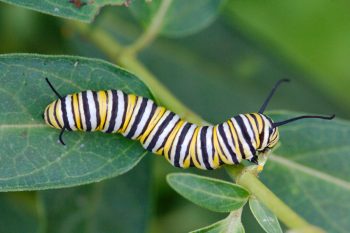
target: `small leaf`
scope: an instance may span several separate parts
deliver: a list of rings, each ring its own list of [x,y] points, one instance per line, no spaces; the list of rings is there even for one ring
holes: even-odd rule
[[[282,233],[282,230],[278,221],[277,217],[264,205],[257,199],[253,197],[252,196],[249,200],[249,205],[252,212],[254,216],[262,228],[268,233]]]
[[[72,19],[81,21],[86,22],[91,22],[98,13],[103,6],[110,5],[122,5],[127,0],[96,0],[92,1],[88,0],[75,0],[84,4],[80,6],[72,3],[68,0],[15,0],[0,0],[0,1],[33,10],[52,15],[68,19]]]
[[[120,89],[128,93],[133,93],[150,98],[149,90],[133,75],[115,66],[100,60],[66,56],[44,56],[17,54],[17,55],[0,55],[0,82],[3,84],[0,89],[0,136],[1,140],[0,149],[0,191],[15,191],[45,189],[74,186],[98,181],[122,174],[134,167],[146,153],[140,143],[125,138],[120,135],[112,134],[77,132],[66,132],[64,138],[67,146],[63,146],[57,142],[59,130],[48,127],[42,119],[42,114],[47,104],[51,102],[57,98],[44,80],[47,76],[61,95],[77,92],[89,89],[101,90],[112,89]]]
[[[167,176],[167,180],[170,186],[180,194],[189,200],[198,205],[205,208],[218,212],[229,212],[237,209],[242,207],[246,203],[249,193],[245,189],[238,185],[219,180],[196,175],[185,173],[174,173]]]
[[[245,231],[241,221],[241,216],[242,208],[230,213],[230,215],[226,218],[211,225],[191,232],[189,233],[244,233]]]
[[[212,23],[218,14],[220,7],[225,0],[193,0],[189,1],[185,0],[173,0],[165,16],[160,34],[172,37],[184,36],[198,32]],[[147,27],[152,21],[156,13],[161,5],[162,1],[158,0],[154,0],[150,3],[142,0],[136,0],[131,4],[130,8],[135,17]]]

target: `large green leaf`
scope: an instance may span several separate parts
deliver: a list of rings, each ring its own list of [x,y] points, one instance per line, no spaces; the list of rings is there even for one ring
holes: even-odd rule
[[[83,232],[87,233],[98,232],[109,233],[107,232],[137,233],[148,232],[148,228],[151,212],[151,184],[150,157],[144,160],[135,169],[122,176],[94,184],[77,187],[58,190],[52,190],[40,192],[47,215],[47,228],[46,232],[55,233],[78,233]]]
[[[220,7],[224,0],[193,0],[189,1],[185,0],[154,0],[151,2],[140,0],[136,0],[131,4],[130,9],[135,16],[146,28],[151,23],[155,15],[159,10],[161,6],[167,7],[167,1],[170,5],[162,21],[162,27],[160,34],[175,37],[188,35],[197,32],[212,23],[218,14]],[[166,4],[160,4],[164,2]]]
[[[213,211],[222,212],[229,212],[240,208],[246,203],[249,193],[243,188],[238,185],[227,182],[220,180],[210,178],[186,173],[174,173],[167,176],[167,180],[171,187],[183,196],[193,202],[202,207],[207,208]]]
[[[128,0],[96,0],[92,1],[86,0],[75,0],[76,2],[87,3],[80,6],[72,3],[68,0],[0,0],[0,1],[11,4],[41,12],[52,15],[61,17],[63,18],[79,20],[85,22],[91,22],[98,13],[103,6],[110,5],[121,5]]]
[[[146,153],[140,144],[118,135],[109,135],[101,133],[88,133],[68,132],[64,135],[67,146],[63,146],[57,142],[59,131],[45,125],[41,116],[46,105],[53,101],[56,97],[44,81],[47,76],[62,95],[88,89],[120,89],[129,93],[150,97],[148,89],[133,75],[115,66],[99,60],[76,57],[60,56],[14,55],[1,55],[0,60],[0,80],[1,84],[0,93],[0,152],[0,191],[46,189],[72,186],[94,182],[121,174],[132,168]]]
[[[244,233],[245,231],[241,221],[241,216],[242,208],[239,209],[230,213],[230,215],[226,218],[211,225],[191,232],[192,233]]]
[[[42,205],[38,199],[36,193],[32,192],[28,192],[14,193],[9,192],[7,193],[0,193],[0,233],[24,233],[22,232],[33,233],[38,232],[42,229],[42,225],[39,224],[43,217]]]
[[[262,180],[282,199],[302,216],[315,225],[321,227],[329,232],[340,233],[347,232],[350,228],[349,216],[350,210],[350,181],[349,170],[350,148],[349,144],[350,132],[350,123],[341,120],[335,119],[331,121],[323,121],[319,119],[308,119],[280,127],[280,137],[281,145],[273,154],[270,158],[261,176]],[[274,120],[286,119],[300,114],[284,112],[271,115]]]

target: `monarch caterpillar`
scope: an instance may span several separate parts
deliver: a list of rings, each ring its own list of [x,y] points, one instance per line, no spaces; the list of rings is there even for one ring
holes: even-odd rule
[[[154,153],[162,155],[174,166],[185,168],[192,166],[202,169],[214,169],[223,164],[238,164],[244,159],[262,166],[264,162],[259,162],[259,155],[263,155],[277,144],[279,137],[278,127],[303,118],[318,118],[330,120],[335,116],[317,116],[305,115],[274,123],[268,116],[264,115],[264,111],[277,88],[283,82],[290,81],[286,79],[279,80],[271,91],[258,112],[238,115],[231,118],[225,122],[212,126],[199,126],[182,120],[179,116],[163,107],[156,105],[152,100],[131,94],[127,94],[119,90],[93,91],[89,90],[61,97],[46,77],[47,84],[59,98],[46,107],[43,117],[46,123],[50,126],[61,130],[59,137],[60,142],[65,146],[62,136],[65,130],[72,131],[78,130],[85,131],[101,131],[107,133],[120,133],[130,139],[139,140],[144,148]]]

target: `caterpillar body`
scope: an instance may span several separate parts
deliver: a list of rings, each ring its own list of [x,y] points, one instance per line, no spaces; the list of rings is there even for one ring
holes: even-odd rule
[[[60,140],[63,145],[62,134],[66,131],[101,131],[107,133],[119,133],[128,138],[139,141],[145,149],[159,155],[163,155],[173,166],[185,168],[194,166],[201,169],[215,169],[224,164],[238,164],[244,159],[259,164],[259,155],[264,154],[275,146],[279,139],[278,126],[303,118],[314,118],[331,119],[335,116],[302,116],[275,123],[267,116],[263,112],[278,85],[285,80],[280,80],[275,86],[261,108],[259,112],[237,115],[220,124],[207,126],[199,126],[181,119],[178,115],[161,106],[157,106],[153,101],[147,98],[125,93],[119,90],[113,90],[93,91],[89,90],[61,97],[48,80],[49,85],[59,98],[47,106],[43,115],[45,122],[52,127],[61,129]]]

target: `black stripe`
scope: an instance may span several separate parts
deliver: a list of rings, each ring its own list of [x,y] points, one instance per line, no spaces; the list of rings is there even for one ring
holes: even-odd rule
[[[190,127],[191,127],[191,124],[186,122],[179,137],[177,144],[175,145],[176,147],[174,161],[174,166],[176,167],[180,167],[180,162],[179,164],[180,156],[181,147]]]
[[[243,118],[240,116],[236,116],[234,117],[241,130],[243,136],[245,140],[249,146],[250,151],[252,155],[255,155],[256,152],[251,142],[251,140],[246,127],[244,123]],[[244,160],[246,157],[243,150],[242,156]]]
[[[60,128],[63,128],[59,121],[58,120],[56,113],[56,109],[58,101],[59,100],[56,100],[54,106],[54,112],[53,110],[55,120]]]
[[[146,108],[148,99],[141,97],[138,98],[142,98],[142,101],[139,110],[136,114],[137,114],[134,121],[132,126],[129,132],[126,136],[126,137],[131,138],[133,137],[136,131],[144,113]]]
[[[117,93],[117,91],[113,90],[112,91],[112,103],[111,116],[108,129],[107,129],[106,133],[112,133],[115,126],[117,114],[119,106],[120,106],[118,101],[119,101]]]
[[[104,92],[106,96],[106,104],[105,102],[106,106],[106,115],[105,113],[106,117],[106,118],[103,124],[102,129],[102,131],[105,127],[106,123],[108,119],[107,120],[108,116],[108,109],[109,111],[108,107],[109,109],[108,103],[109,99],[108,95],[108,91],[104,91]]]
[[[260,136],[259,129],[258,121],[255,115],[256,114],[250,114],[250,115],[253,119],[255,123],[256,129],[257,127],[258,137],[259,139],[260,140]],[[256,142],[258,144],[257,147],[258,148],[259,148],[262,142],[260,141],[259,142],[259,144]]]
[[[95,104],[96,114],[96,119],[97,125],[96,123],[96,128],[99,127],[100,123],[101,125],[100,109],[99,106],[99,102],[97,94],[98,93],[94,91],[92,92],[93,96],[93,99]]]
[[[167,117],[166,115],[166,117],[163,122],[162,122],[153,136],[153,139],[152,137],[151,141],[146,149],[150,151],[154,148],[159,138],[159,137],[163,132],[166,127],[175,115],[174,113],[170,112],[169,113]]]
[[[157,108],[157,106],[153,103],[152,102],[152,107],[149,117],[146,122],[141,132],[140,136],[143,135],[146,130],[147,129],[150,122]],[[145,140],[146,142],[147,137]]]
[[[170,135],[173,131],[178,123],[179,123],[180,119],[178,119],[175,123],[174,125],[167,135],[168,136],[165,136],[164,140],[160,148],[158,149],[163,148],[164,148],[165,144],[167,141]],[[164,149],[162,154],[164,155]],[[171,145],[170,148],[168,149],[171,149]]]
[[[70,94],[71,102],[71,106],[73,117],[74,125],[77,130],[77,124],[75,116],[76,114],[75,113],[73,99],[73,95],[75,94],[71,95]],[[79,106],[78,107],[79,109]]]
[[[205,165],[206,169],[210,170],[214,169],[210,166],[209,159],[208,155],[209,156],[207,152],[207,146],[206,135],[208,130],[208,126],[203,126],[200,135],[200,142],[201,142],[200,146],[203,161]],[[198,159],[198,156],[197,157]]]
[[[223,128],[223,124],[219,124],[218,127],[219,132],[222,138],[227,149],[228,149],[233,162],[236,164],[239,164],[238,160],[236,155],[230,146],[228,142],[228,140],[226,136],[225,132]],[[222,151],[223,153],[225,152],[223,151]]]
[[[262,131],[259,135],[260,145],[259,149],[261,149],[263,145],[264,137],[264,133],[265,123],[264,119],[260,116],[262,121]]]
[[[257,143],[255,139],[256,135],[255,134],[255,130],[254,132],[253,126],[251,122],[248,118],[249,117],[245,116],[247,119],[249,125],[253,134],[253,136],[252,140],[256,142],[254,143]],[[254,151],[255,152],[256,152],[256,148],[253,147],[253,144],[252,146]],[[254,153],[253,155],[255,155]]]
[[[83,91],[82,94],[82,100],[85,118],[86,130],[87,131],[91,131],[91,117],[90,113],[89,104],[87,97],[87,91]]]
[[[123,115],[121,127],[123,127],[123,126],[125,122],[127,112],[128,106],[128,95],[123,92],[124,100],[124,113]]]
[[[52,126],[54,127],[54,126],[51,121],[49,114],[49,106],[46,110],[46,114],[48,123]]]
[[[63,118],[64,128],[68,130],[68,131],[72,131],[71,127],[70,127],[67,114],[66,103],[66,98],[67,97],[61,99],[61,109]]]

